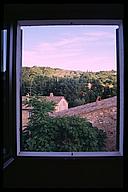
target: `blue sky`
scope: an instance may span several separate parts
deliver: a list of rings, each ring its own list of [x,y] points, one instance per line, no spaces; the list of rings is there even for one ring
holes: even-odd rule
[[[72,70],[90,71],[111,70],[113,69],[116,70],[116,42],[115,38],[116,30],[117,26],[105,26],[101,25],[97,26],[91,25],[60,26],[56,25],[57,26],[28,26],[22,27],[23,31],[23,42],[22,40],[23,45],[22,66],[42,66]]]

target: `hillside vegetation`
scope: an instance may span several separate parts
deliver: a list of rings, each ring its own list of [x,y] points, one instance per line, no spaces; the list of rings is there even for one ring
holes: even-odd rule
[[[41,95],[48,96],[51,92],[55,95],[64,96],[67,100],[69,104],[69,107],[73,107],[81,105],[92,102],[96,100],[97,96],[100,96],[102,99],[110,97],[117,95],[117,80],[116,71],[112,70],[110,71],[88,72],[64,70],[62,69],[46,67],[39,67],[33,66],[35,67],[22,67],[22,95],[24,96],[28,93],[30,93],[30,95]],[[89,87],[89,82],[91,85],[90,89]]]

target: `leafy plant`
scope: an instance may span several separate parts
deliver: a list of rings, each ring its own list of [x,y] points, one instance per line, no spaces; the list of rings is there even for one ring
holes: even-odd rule
[[[115,71],[109,71],[91,72],[69,71],[68,70],[56,69],[48,67],[23,67],[22,70],[22,95],[26,95],[29,91],[31,95],[41,95],[48,96],[51,92],[55,94],[53,95],[57,95],[64,96],[68,102],[70,107],[78,106],[80,104],[84,102],[82,101],[81,103],[81,98],[85,99],[85,103],[88,103],[96,101],[97,96],[101,96],[102,99],[106,98],[105,93],[104,87],[107,82],[111,87],[110,93],[109,96],[110,97],[117,95],[117,76],[115,75]],[[89,91],[87,87],[88,83],[92,83],[92,87]],[[84,96],[80,95],[82,91],[86,95]]]
[[[42,101],[38,98],[34,97],[27,101],[28,105],[32,107],[32,114],[27,129],[23,131],[22,136],[22,149],[26,151],[48,151],[46,152],[54,151],[58,152],[79,151],[101,151],[105,150],[105,145],[106,133],[101,130],[98,130],[98,128],[92,126],[92,124],[85,119],[75,116],[68,117],[70,116],[58,117],[54,118],[49,116],[49,112],[50,112],[54,109],[55,105],[55,104],[42,99]]]

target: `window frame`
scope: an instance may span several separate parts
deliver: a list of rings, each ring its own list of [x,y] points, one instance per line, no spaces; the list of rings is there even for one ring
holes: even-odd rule
[[[16,60],[16,83],[16,110],[16,141],[17,145],[16,148],[16,152],[17,156],[26,156],[30,157],[34,156],[43,157],[76,157],[74,158],[81,157],[95,157],[114,156],[123,156],[123,142],[124,122],[124,80],[123,82],[124,74],[124,55],[123,34],[123,20],[107,20],[109,19],[104,20],[100,19],[96,20],[90,19],[92,20],[84,19],[77,19],[79,20],[73,19],[66,19],[64,20],[21,20],[17,21],[16,30]],[[117,76],[119,71],[120,74],[119,88],[120,86],[119,95],[119,108],[120,106],[119,113],[119,143],[119,151],[109,152],[25,152],[20,150],[21,129],[21,121],[22,121],[20,113],[21,107],[22,106],[21,99],[21,69],[22,65],[21,58],[22,60],[21,45],[21,34],[20,27],[22,26],[26,26],[53,25],[81,25],[79,24],[90,25],[118,25],[119,27],[119,35],[118,33],[119,39],[119,47],[118,51],[119,61],[118,60],[119,66],[119,70],[117,73]]]
[[[14,143],[15,143],[15,135],[13,127],[14,123],[14,119],[13,117],[14,113],[13,112],[14,108],[12,107],[13,105],[13,96],[14,94],[12,90],[13,90],[13,75],[12,77],[13,71],[12,73],[13,67],[13,58],[14,60],[13,53],[13,39],[13,30],[12,25],[8,26],[3,26],[1,32],[2,37],[3,39],[3,35],[2,34],[5,29],[6,33],[6,40],[5,44],[6,44],[5,50],[6,54],[5,52],[6,59],[2,71],[6,72],[5,83],[3,82],[3,86],[4,90],[6,87],[6,91],[5,93],[3,89],[4,94],[2,100],[5,96],[6,104],[3,100],[3,108],[4,112],[3,113],[4,117],[3,118],[7,120],[5,121],[4,119],[3,127],[4,129],[3,134],[7,132],[7,136],[6,139],[3,137],[3,141],[2,146],[4,151],[5,150],[4,145],[5,143],[3,143],[8,141],[7,145],[8,155],[7,159],[4,160],[4,155],[2,160],[3,168],[4,169],[15,160],[16,154],[16,147]],[[4,39],[1,40],[4,41]],[[3,57],[2,60],[4,59]],[[2,46],[4,46],[3,44]],[[6,141],[4,140],[8,140]]]

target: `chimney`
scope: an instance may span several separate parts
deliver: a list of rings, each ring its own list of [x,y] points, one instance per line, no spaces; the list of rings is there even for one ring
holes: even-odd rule
[[[53,97],[53,93],[50,93],[50,97]]]

